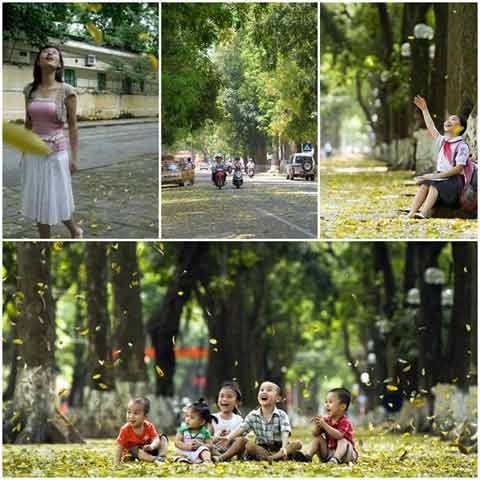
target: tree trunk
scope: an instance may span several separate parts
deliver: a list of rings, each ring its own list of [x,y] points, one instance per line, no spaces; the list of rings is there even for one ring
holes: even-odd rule
[[[455,39],[448,42],[447,65],[448,72],[447,93],[447,109],[450,114],[461,114],[467,118],[477,102],[477,3],[449,3],[448,8],[448,23],[449,39]]]
[[[146,382],[147,378],[144,359],[145,339],[142,317],[142,307],[140,295],[140,279],[135,242],[120,242],[117,247],[111,249],[112,282],[114,301],[114,335],[115,341],[114,350],[118,352],[119,365],[115,372],[117,380],[131,383]]]
[[[161,370],[157,370],[156,394],[169,397],[174,396],[174,385],[173,380],[175,369],[175,356],[173,339],[178,335],[180,320],[184,306],[190,298],[194,287],[199,277],[209,247],[208,243],[187,242],[178,244],[177,267],[174,279],[170,282],[167,292],[160,305],[153,313],[147,326],[152,339],[152,344],[155,350],[156,366]]]
[[[444,242],[417,242],[418,254],[417,259],[418,263],[420,298],[420,307],[416,319],[419,358],[418,367],[419,371],[418,384],[419,388],[426,395],[430,405],[430,416],[433,411],[433,400],[430,393],[430,388],[437,383],[439,375],[438,365],[443,364],[441,331],[442,321],[442,308],[441,303],[442,285],[425,282],[425,271],[431,267],[438,268],[438,258],[444,246]]]
[[[447,80],[446,82],[447,68],[448,27],[448,4],[444,3],[434,3],[433,6],[435,14],[435,54],[432,68],[430,84],[430,93],[429,108],[432,118],[435,123],[437,129],[441,132],[443,131],[443,124],[446,114],[446,96]]]
[[[112,357],[110,343],[110,322],[108,310],[107,287],[107,244],[103,242],[88,242],[86,248],[87,303],[89,354],[89,360],[90,384],[93,389],[102,391],[115,389]]]
[[[262,132],[257,132],[255,138],[255,158],[257,169],[259,166],[259,171],[265,171],[268,166],[267,162],[266,147],[266,139],[265,134],[261,133]]]
[[[471,306],[474,302],[474,291],[477,287],[477,283],[474,277],[473,263],[476,259],[476,243],[452,242],[452,246],[454,266],[454,301],[451,315],[448,339],[448,356],[449,376],[448,381],[455,383],[460,387],[466,389],[471,382],[469,376],[470,364],[473,359],[470,347],[472,325],[477,322],[476,315],[472,316]]]
[[[12,402],[5,404],[3,423],[3,442],[8,443],[52,443],[81,442],[82,440],[66,419],[55,408],[55,376],[54,363],[55,341],[55,326],[50,277],[50,244],[42,243],[19,242],[17,247],[18,284],[22,299],[17,327],[18,338],[14,340],[19,348],[19,369]]]

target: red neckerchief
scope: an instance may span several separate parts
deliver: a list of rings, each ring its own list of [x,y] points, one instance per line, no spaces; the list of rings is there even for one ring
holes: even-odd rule
[[[451,141],[445,140],[442,147],[443,148],[443,152],[447,159],[449,163],[453,165],[453,155],[452,148],[451,146],[456,144],[462,141],[462,137],[454,137],[456,138]]]

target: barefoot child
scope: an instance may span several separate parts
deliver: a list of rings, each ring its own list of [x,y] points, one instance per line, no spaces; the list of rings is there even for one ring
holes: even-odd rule
[[[137,459],[149,462],[154,462],[159,463],[164,461],[167,451],[168,438],[164,435],[159,436],[153,424],[146,419],[150,409],[150,403],[148,399],[144,397],[139,397],[129,402],[127,409],[127,423],[121,428],[117,439],[117,447],[115,451],[114,464],[118,464],[121,461]]]
[[[240,457],[244,452],[247,439],[243,437],[239,437],[228,443],[222,444],[221,437],[226,436],[242,424],[243,419],[239,414],[238,408],[242,397],[240,389],[237,383],[228,381],[223,383],[218,395],[217,404],[220,411],[211,415],[217,418],[218,423],[212,423],[209,428],[213,436],[212,460],[216,463],[228,460],[237,455]]]
[[[469,155],[469,149],[467,144],[463,141],[462,136],[465,132],[467,125],[466,119],[459,115],[452,115],[444,123],[444,135],[440,134],[436,128],[429,112],[426,101],[421,96],[416,96],[414,100],[415,105],[421,110],[429,133],[434,138],[437,155],[436,173],[427,174],[416,178],[416,182],[420,185],[408,214],[408,218],[425,219],[431,215],[433,207],[438,203],[453,207],[457,205],[465,182],[470,181],[471,173],[471,163],[468,165]]]
[[[300,454],[300,450],[303,445],[298,441],[289,443],[289,437],[291,433],[291,428],[289,419],[286,413],[276,407],[276,403],[280,401],[280,395],[281,391],[278,385],[270,381],[266,381],[261,384],[257,397],[260,407],[256,410],[251,411],[246,417],[243,423],[236,429],[225,437],[222,437],[224,441],[229,442],[243,434],[253,430],[255,434],[255,442],[251,441],[247,441],[246,448],[247,458],[254,460],[265,460],[270,461],[285,460],[288,458],[294,458],[296,454]]]
[[[309,457],[313,458],[314,455],[318,455],[320,460],[324,462],[339,464],[342,463],[357,462],[358,454],[355,448],[352,425],[346,414],[350,403],[351,397],[350,392],[343,388],[334,388],[328,392],[325,403],[325,408],[326,416],[322,417],[318,416],[313,418],[314,425],[313,436],[314,436],[309,452]]]
[[[211,436],[207,426],[212,421],[217,422],[216,418],[211,415],[207,404],[202,398],[187,407],[185,418],[185,424],[179,428],[175,439],[176,452],[176,456],[173,461],[188,463],[212,463],[210,451],[212,444]]]

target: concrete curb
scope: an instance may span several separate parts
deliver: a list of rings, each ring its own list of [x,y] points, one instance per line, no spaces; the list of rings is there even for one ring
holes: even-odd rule
[[[102,121],[102,120],[96,122],[94,121],[90,121],[78,122],[78,128],[93,128],[110,126],[123,125],[131,125],[142,124],[159,123],[159,119],[155,118],[144,118],[146,119],[130,120],[127,119],[123,120],[114,120],[116,119]]]

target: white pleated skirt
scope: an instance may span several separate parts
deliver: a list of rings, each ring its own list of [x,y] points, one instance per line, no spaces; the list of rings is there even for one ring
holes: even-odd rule
[[[25,154],[22,159],[22,214],[42,224],[54,225],[71,219],[74,209],[74,203],[69,165],[69,158],[68,151],[62,151],[43,156]]]

